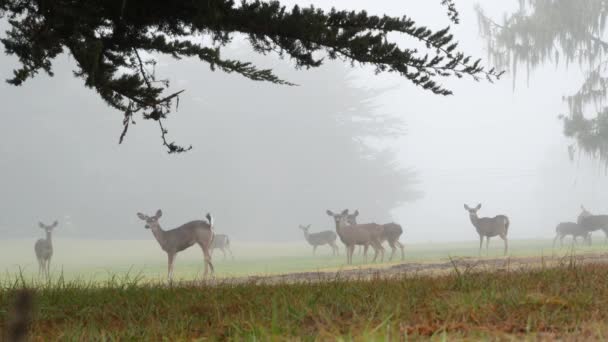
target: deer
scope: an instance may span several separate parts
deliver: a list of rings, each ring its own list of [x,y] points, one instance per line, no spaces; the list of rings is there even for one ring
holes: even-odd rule
[[[230,240],[228,236],[224,234],[215,234],[211,244],[211,252],[212,254],[215,249],[219,249],[221,250],[223,254],[224,260],[226,259],[226,250],[228,250],[229,254],[234,261],[234,256],[232,250],[231,252],[230,244]]]
[[[403,244],[399,240],[400,236],[402,235],[403,231],[402,227],[398,223],[390,222],[392,223],[383,224],[382,226],[384,229],[382,236],[381,243],[387,241],[392,250],[389,259],[390,262],[393,258],[397,247],[399,247],[401,252],[401,260],[404,260],[404,248]],[[355,212],[346,216],[347,223],[351,225],[357,225],[357,216],[359,215],[359,211],[357,209]],[[367,257],[368,245],[366,245],[361,247],[366,259]]]
[[[336,256],[339,252],[338,246],[336,245],[336,241],[337,237],[336,233],[328,230],[315,233],[310,233],[310,229],[311,225],[309,224],[305,226],[299,224],[299,229],[303,230],[305,240],[313,247],[313,257],[315,253],[318,246],[329,245],[332,249],[332,255]]]
[[[572,235],[573,239],[573,243],[576,243],[578,237],[583,237],[583,242],[587,242],[588,245],[591,245],[591,232],[582,226],[575,222],[560,222],[556,227],[556,235],[553,241],[553,248],[555,248],[556,243],[559,238],[560,242],[560,247],[563,247],[563,240],[567,235]]]
[[[384,249],[382,246],[380,241],[382,237],[383,229],[381,225],[374,223],[350,225],[346,222],[346,217],[348,214],[348,209],[344,209],[340,214],[333,213],[330,209],[326,211],[327,215],[333,218],[335,225],[336,232],[341,241],[345,244],[347,252],[347,264],[352,264],[352,256],[354,251],[355,245],[371,245],[375,252],[374,257],[372,262],[375,262],[379,254],[381,254],[381,263],[384,258]]]
[[[608,215],[594,215],[587,210],[585,208],[582,204],[581,206],[581,212],[578,217],[577,220],[578,225],[590,232],[598,230],[602,230],[606,237],[606,241],[608,241]]]
[[[207,212],[206,217],[207,221],[197,220],[191,221],[171,230],[163,230],[159,224],[159,220],[162,216],[162,212],[159,208],[153,217],[141,213],[137,213],[138,218],[145,221],[145,228],[150,229],[161,247],[167,253],[168,259],[168,272],[167,276],[170,283],[173,278],[174,261],[177,253],[182,251],[190,247],[196,243],[201,247],[204,255],[204,277],[206,277],[210,268],[212,275],[215,271],[211,260],[210,247],[214,236],[213,225],[213,217]]]
[[[46,234],[46,238],[37,240],[34,247],[39,266],[39,276],[44,275],[48,278],[50,271],[50,264],[53,253],[52,236],[52,231],[58,226],[58,221],[55,220],[51,225],[47,225],[39,221],[39,227],[44,230]]]
[[[481,208],[481,204],[478,204],[475,208],[471,208],[466,204],[464,204],[465,210],[469,212],[470,221],[476,229],[479,235],[480,241],[479,253],[481,256],[481,251],[483,243],[483,238],[486,237],[486,253],[488,252],[490,239],[491,237],[498,236],[504,241],[504,255],[507,255],[508,249],[508,239],[507,237],[510,221],[508,217],[504,215],[498,215],[494,217],[485,217],[479,218],[477,212]]]

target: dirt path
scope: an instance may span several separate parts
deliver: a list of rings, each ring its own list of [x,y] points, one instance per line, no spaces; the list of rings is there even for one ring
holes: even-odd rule
[[[414,275],[439,275],[454,272],[457,268],[459,272],[500,271],[512,271],[545,267],[556,267],[562,265],[597,263],[608,263],[608,253],[591,253],[574,255],[539,257],[541,256],[529,257],[471,258],[455,258],[441,262],[407,262],[395,265],[383,266],[364,265],[358,268],[352,268],[335,271],[305,272],[263,276],[254,276],[217,279],[215,283],[233,284],[252,283],[268,284],[302,282],[330,281],[338,279],[347,280],[410,276]]]

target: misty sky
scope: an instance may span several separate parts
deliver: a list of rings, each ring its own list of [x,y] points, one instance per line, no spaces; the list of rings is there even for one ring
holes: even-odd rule
[[[67,56],[55,62],[56,78],[41,76],[18,88],[0,83],[0,101],[4,119],[0,127],[1,208],[0,233],[12,236],[38,236],[36,221],[59,219],[64,222],[77,212],[87,212],[91,221],[62,226],[63,235],[76,235],[89,226],[101,231],[108,222],[113,222],[126,232],[105,238],[152,238],[135,216],[135,212],[169,207],[164,218],[168,227],[183,222],[202,210],[231,215],[229,200],[215,201],[191,186],[193,176],[227,190],[233,197],[248,189],[230,189],[230,178],[213,180],[205,179],[209,154],[221,155],[222,147],[241,136],[226,136],[224,141],[207,141],[205,131],[214,125],[201,109],[210,98],[226,96],[226,112],[232,107],[251,107],[251,116],[241,120],[255,120],[255,103],[239,101],[244,95],[230,92],[230,83],[240,77],[233,75],[209,75],[208,66],[192,61],[167,60],[159,66],[159,71],[172,80],[174,87],[187,87],[177,114],[166,122],[173,140],[194,145],[195,149],[184,155],[168,156],[160,145],[158,129],[152,122],[139,120],[131,129],[124,144],[117,144],[122,118],[121,114],[105,106],[93,90],[83,88],[83,82],[71,76],[72,62]],[[483,205],[480,215],[507,214],[512,222],[509,234],[511,238],[551,237],[558,221],[575,220],[580,203],[592,211],[608,213],[607,179],[602,166],[583,158],[578,164],[569,162],[566,148],[569,141],[563,137],[557,115],[566,111],[560,97],[577,89],[581,80],[580,70],[575,66],[568,71],[549,66],[533,71],[528,85],[524,74],[520,73],[513,92],[513,78],[508,74],[495,85],[466,79],[445,81],[455,96],[440,97],[419,89],[395,75],[375,76],[371,69],[356,69],[357,83],[375,87],[398,86],[377,100],[382,111],[404,119],[408,132],[399,139],[381,142],[395,151],[402,166],[416,170],[423,198],[394,210],[393,219],[405,227],[404,241],[475,240],[477,236],[463,208],[463,203]],[[324,8],[365,9],[374,14],[408,15],[433,28],[441,28],[449,23],[439,0],[398,1],[336,0],[296,1],[300,4],[313,3]],[[485,58],[483,40],[478,37],[474,1],[457,1],[462,23],[453,30],[465,52]],[[251,240],[272,240],[261,223],[248,227],[230,227],[229,232]],[[483,2],[484,9],[495,18],[502,18],[501,12],[516,7],[516,1]],[[0,79],[9,78],[16,60],[0,53]],[[307,221],[332,228],[323,207]],[[306,217],[294,217],[293,227],[281,239],[302,239],[295,227]],[[203,89],[198,82],[205,82],[206,77],[218,82],[216,95],[210,86]],[[360,221],[386,220],[365,212],[365,208],[358,208],[362,212]],[[231,160],[229,155],[223,155],[225,163],[242,163],[246,173],[248,161]],[[263,87],[271,94],[277,87],[256,83],[250,86]],[[344,206],[357,206],[354,199]],[[336,202],[334,210],[344,208]],[[312,74],[322,77],[322,70]],[[281,148],[279,144],[265,148]]]

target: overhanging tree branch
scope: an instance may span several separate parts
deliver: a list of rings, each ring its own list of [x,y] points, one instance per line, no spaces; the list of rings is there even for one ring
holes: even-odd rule
[[[440,95],[451,95],[451,91],[439,83],[440,78],[469,76],[477,81],[483,77],[492,82],[502,75],[494,69],[486,70],[478,60],[456,50],[458,46],[449,28],[436,31],[418,25],[409,17],[371,16],[364,12],[331,10],[327,12],[314,7],[303,8],[296,6],[289,10],[276,1],[250,0],[237,4],[232,0],[177,0],[169,2],[162,0],[107,1],[103,0],[74,1],[0,0],[0,15],[8,18],[10,28],[1,40],[7,53],[17,56],[21,64],[8,82],[18,86],[42,70],[52,75],[52,60],[65,50],[76,59],[77,69],[74,74],[84,80],[86,86],[95,89],[106,103],[124,113],[123,128],[119,142],[123,141],[134,114],[141,112],[144,119],[162,120],[171,113],[173,99],[178,101],[179,92],[167,96],[169,81],[157,81],[154,74],[148,71],[140,52],[168,55],[175,58],[194,57],[209,64],[210,68],[241,75],[252,80],[287,85],[293,84],[276,76],[270,69],[260,69],[251,63],[221,58],[220,49],[230,43],[235,33],[244,34],[257,53],[277,52],[294,60],[297,68],[312,68],[320,66],[325,58],[345,60],[375,67],[376,72],[395,72],[419,87]],[[422,50],[414,48],[400,48],[397,43],[389,41],[389,34],[395,33],[418,40],[423,46]],[[458,14],[452,0],[442,0],[452,23],[458,23]],[[170,153],[184,151],[190,148],[172,149],[164,138],[166,131],[162,128],[164,144]],[[211,39],[204,44],[204,37]]]

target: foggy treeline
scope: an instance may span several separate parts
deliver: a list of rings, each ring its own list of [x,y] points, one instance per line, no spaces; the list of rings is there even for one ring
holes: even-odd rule
[[[3,85],[0,95],[11,114],[6,117],[11,125],[3,125],[0,166],[3,170],[2,188],[12,196],[2,196],[0,206],[7,210],[0,220],[4,236],[37,236],[36,221],[58,219],[63,223],[58,230],[60,236],[111,238],[150,237],[135,216],[136,211],[151,213],[161,207],[165,214],[161,223],[166,229],[181,224],[183,220],[200,218],[207,210],[215,214],[217,231],[245,240],[293,240],[300,237],[298,223],[313,224],[313,229],[334,229],[324,212],[327,208],[357,207],[368,217],[380,221],[390,221],[390,210],[421,195],[415,186],[415,172],[401,166],[390,150],[371,147],[374,140],[390,138],[403,133],[403,122],[382,112],[375,99],[384,89],[367,89],[357,83],[349,68],[339,63],[329,63],[320,69],[306,72],[294,71],[286,61],[244,54],[245,59],[265,63],[298,87],[275,86],[213,72],[194,61],[161,60],[156,72],[170,74],[176,86],[189,88],[180,101],[179,111],[166,122],[171,138],[182,144],[193,144],[195,149],[182,155],[168,157],[155,143],[160,133],[148,122],[133,126],[123,145],[116,146],[121,127],[120,114],[108,108],[65,72],[57,72],[54,78],[36,79],[22,90]],[[17,91],[28,91],[27,87],[39,90],[31,101],[10,101]],[[69,57],[56,66],[57,71],[69,68]],[[0,60],[5,63],[11,59],[3,55]]]

